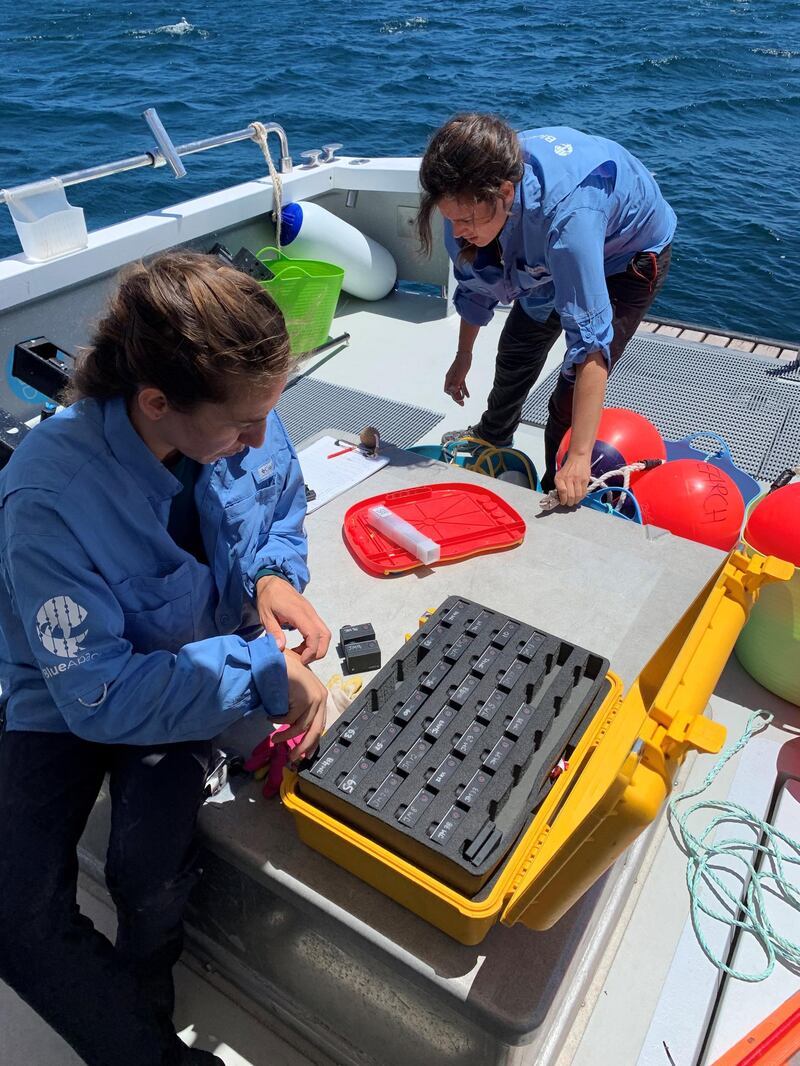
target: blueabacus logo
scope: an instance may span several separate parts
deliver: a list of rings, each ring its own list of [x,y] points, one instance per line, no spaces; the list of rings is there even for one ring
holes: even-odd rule
[[[81,647],[88,634],[88,626],[84,624],[87,617],[87,610],[68,596],[56,596],[44,602],[39,609],[36,616],[37,632],[41,643],[46,650],[62,659],[77,659],[81,654]]]

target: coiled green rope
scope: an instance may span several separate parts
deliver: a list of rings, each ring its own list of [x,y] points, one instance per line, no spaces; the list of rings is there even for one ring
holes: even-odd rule
[[[800,866],[800,844],[744,807],[728,801],[707,800],[696,803],[679,815],[678,806],[699,795],[709,787],[727,762],[747,744],[753,735],[772,721],[772,714],[756,710],[751,715],[741,737],[730,748],[726,748],[699,787],[684,792],[673,798],[668,805],[668,820],[688,860],[687,885],[690,894],[692,923],[698,941],[707,958],[720,970],[739,980],[756,983],[766,979],[772,972],[778,958],[793,967],[800,967],[800,945],[780,935],[770,920],[767,906],[768,896],[778,894],[794,910],[800,911],[800,881],[791,879],[792,867]],[[764,953],[767,965],[759,972],[741,972],[728,965],[708,944],[701,926],[702,915],[754,936]],[[688,829],[687,822],[698,811],[719,811],[697,837]],[[746,828],[754,835],[752,840],[724,837],[714,839],[718,829],[727,823]],[[725,882],[714,870],[723,858],[727,869],[741,867],[741,873]],[[729,886],[736,880],[746,885],[744,899]],[[712,906],[714,899],[728,908],[721,911]]]

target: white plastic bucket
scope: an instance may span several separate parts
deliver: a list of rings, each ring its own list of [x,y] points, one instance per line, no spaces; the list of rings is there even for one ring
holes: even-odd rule
[[[88,246],[88,238],[83,209],[69,205],[62,183],[57,177],[46,180],[5,191],[6,199],[25,256],[32,261],[45,261]]]

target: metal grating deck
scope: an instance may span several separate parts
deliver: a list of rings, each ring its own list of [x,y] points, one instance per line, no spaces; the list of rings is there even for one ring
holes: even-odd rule
[[[650,419],[666,439],[678,439],[703,430],[713,431],[728,441],[735,463],[754,477],[767,480],[800,461],[800,363],[780,361],[677,341],[635,336],[609,379],[605,405],[629,407]],[[559,375],[556,369],[530,394],[523,408],[523,422],[543,426],[547,418],[547,403]]]
[[[383,439],[400,447],[409,447],[445,417],[443,413],[387,399],[377,395],[336,385],[318,379],[302,377],[289,384],[276,407],[294,445],[321,430],[330,428],[357,434],[366,426],[373,425],[379,429]]]
[[[798,405],[790,411],[779,433],[773,448],[763,463],[761,476],[764,481],[772,481],[786,468],[800,465],[800,448],[797,443],[800,439],[800,399]]]

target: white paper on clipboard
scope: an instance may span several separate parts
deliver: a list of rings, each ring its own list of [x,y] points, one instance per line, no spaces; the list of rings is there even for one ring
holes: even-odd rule
[[[323,505],[376,472],[389,463],[388,457],[369,458],[356,445],[350,446],[345,441],[338,442],[333,436],[323,436],[297,453],[306,486],[316,493],[316,498],[308,502],[307,510],[310,514]],[[353,450],[346,451],[349,446]]]

